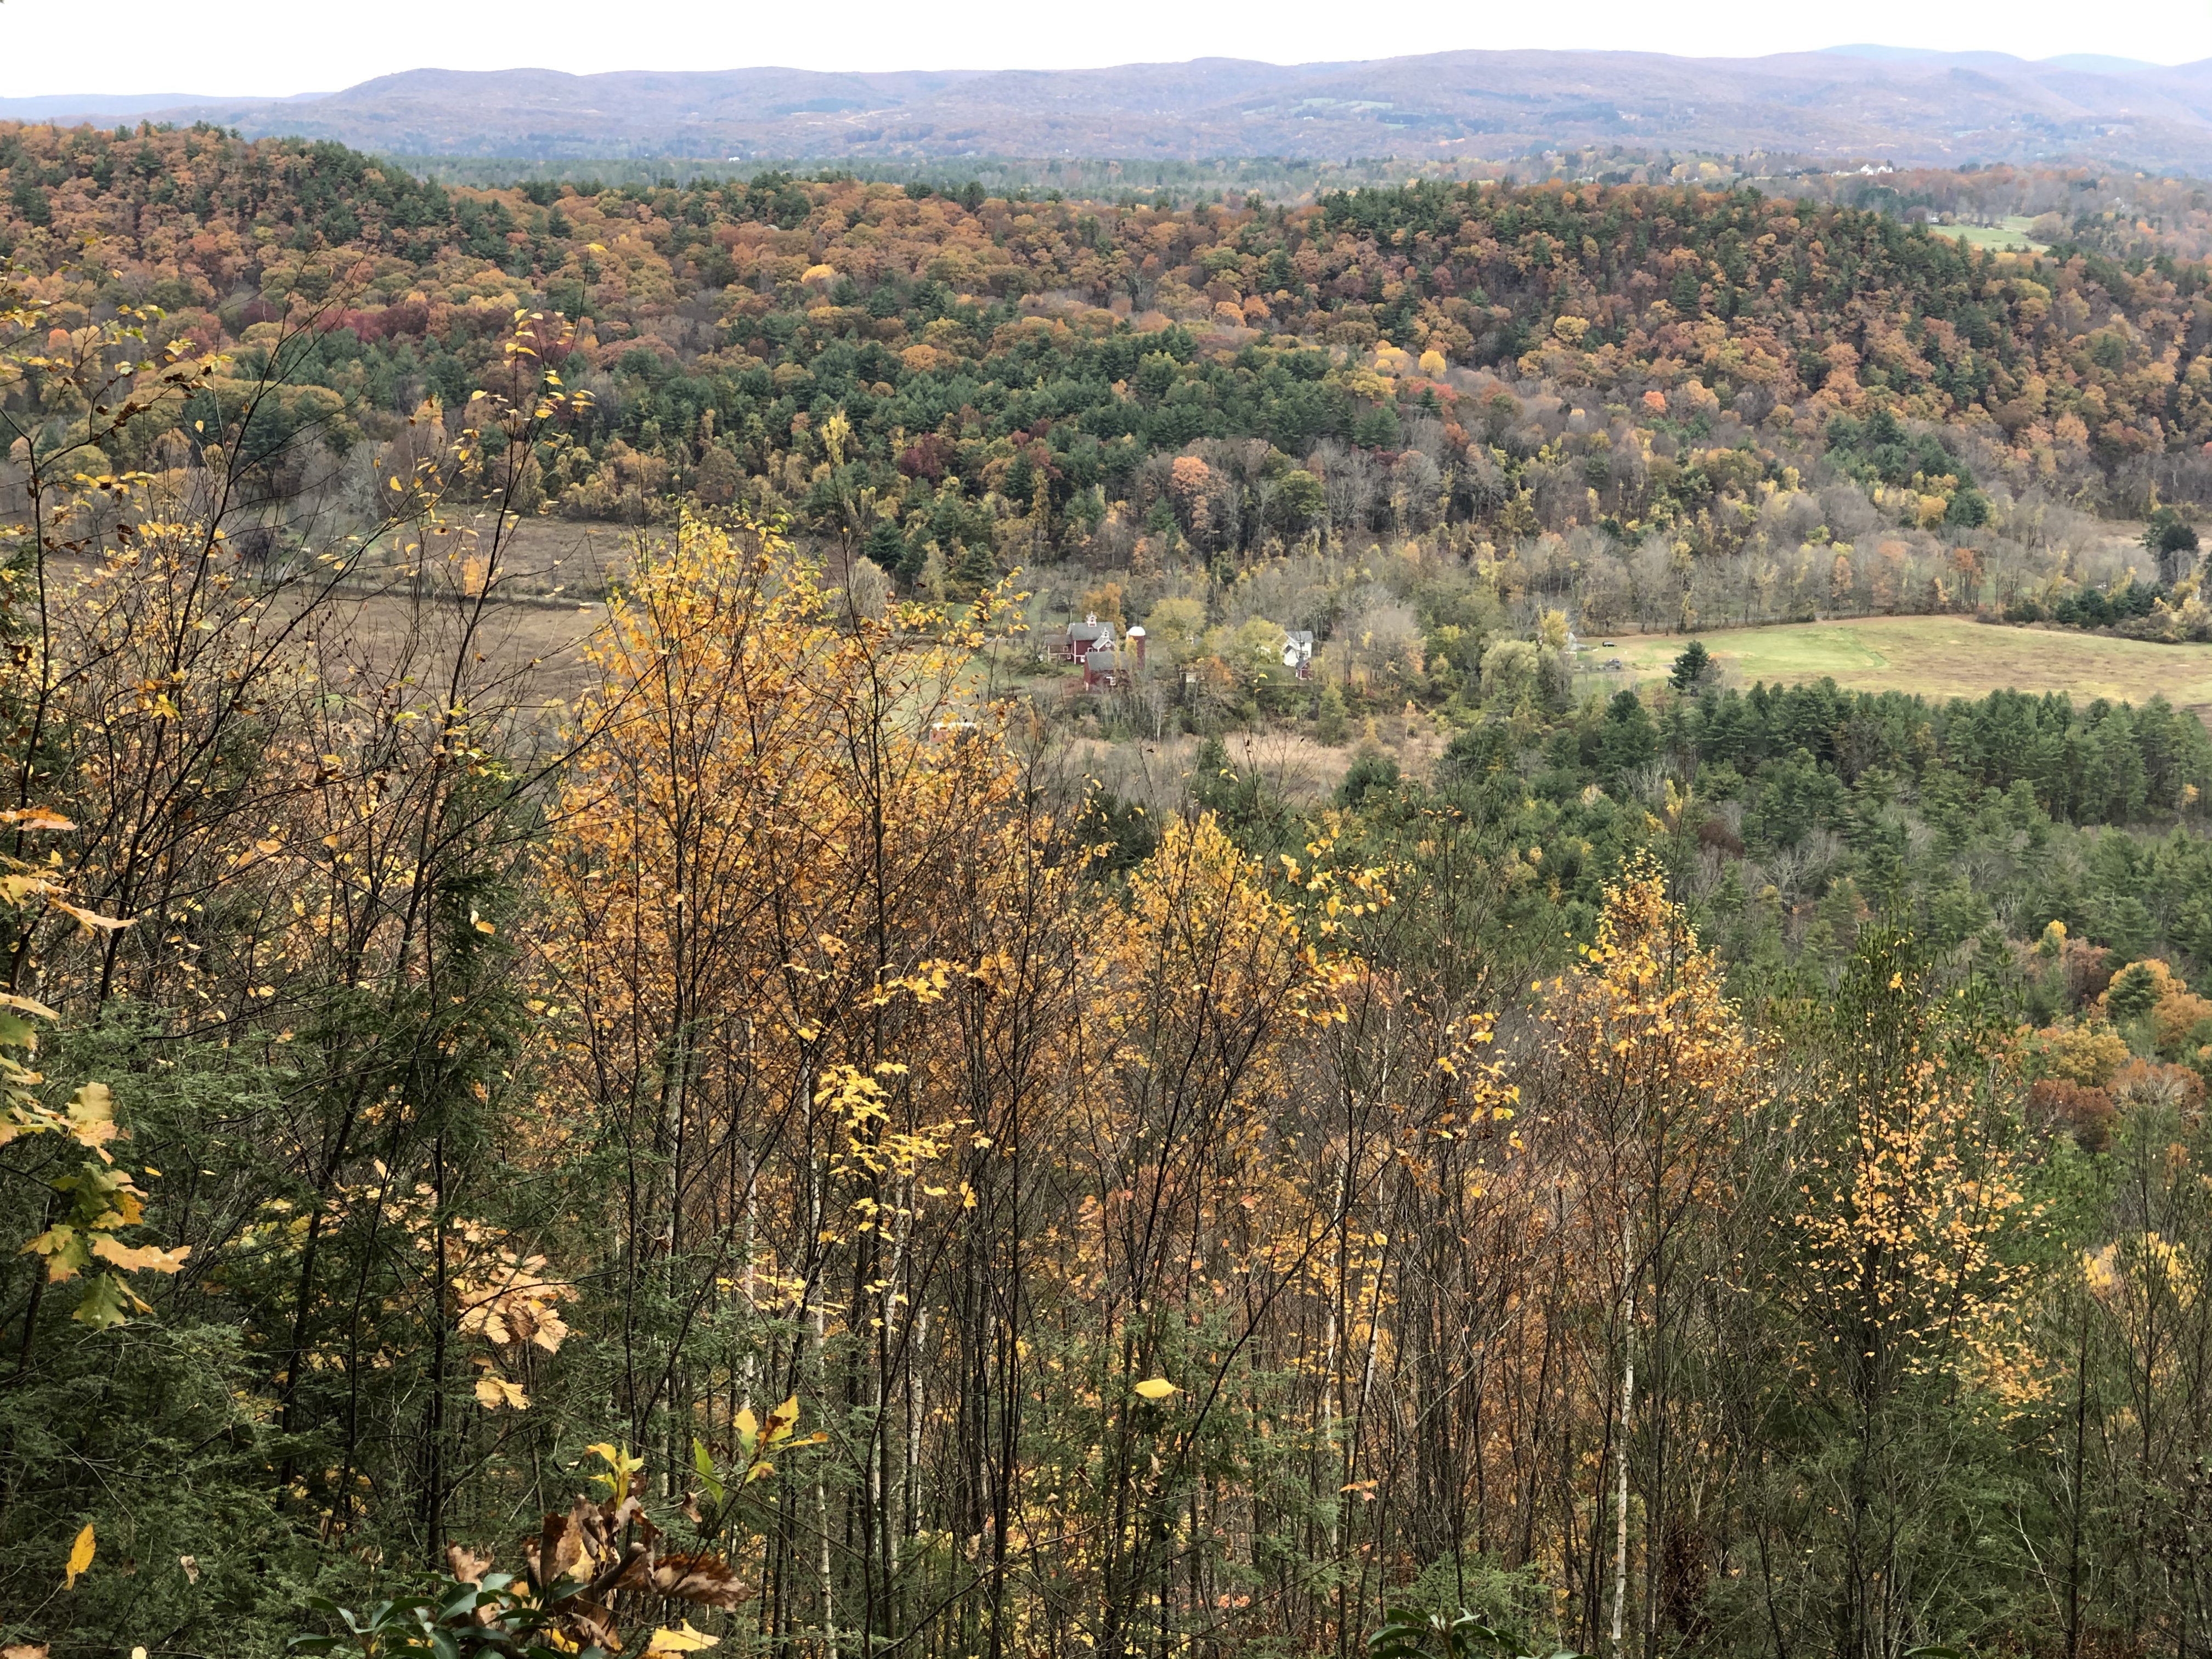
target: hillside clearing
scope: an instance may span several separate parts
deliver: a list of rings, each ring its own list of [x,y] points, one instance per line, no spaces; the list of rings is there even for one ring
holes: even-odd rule
[[[2049,245],[2033,240],[2026,234],[2033,220],[2025,216],[2008,216],[1997,225],[1959,224],[1943,227],[1933,233],[1948,236],[1978,248],[2045,252]]]
[[[2101,697],[2141,703],[2159,694],[2212,721],[2212,646],[2160,644],[2063,630],[1990,625],[1960,617],[1917,617],[1875,618],[1711,632],[1700,635],[1733,682],[1747,685],[1761,680],[1792,684],[1828,677],[1850,690],[1917,693],[1936,699],[1983,696],[1994,690],[2063,691],[2081,702]],[[1618,657],[1626,675],[1644,678],[1666,672],[1687,635],[1624,636],[1613,649],[1594,641],[1590,658],[1600,663]]]

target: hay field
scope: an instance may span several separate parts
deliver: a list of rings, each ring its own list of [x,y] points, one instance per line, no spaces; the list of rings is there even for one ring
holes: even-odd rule
[[[1959,617],[1906,616],[1714,631],[1699,635],[1733,684],[1796,683],[1829,677],[1850,690],[1915,692],[1936,699],[1980,696],[1999,689],[2066,692],[2082,703],[2098,697],[2141,703],[2159,694],[2212,721],[2212,644],[2165,645],[2066,630],[1991,625]],[[1683,635],[1621,635],[1610,650],[1595,640],[1580,660],[1586,670],[1618,657],[1623,670],[1593,678],[1641,679],[1665,672],[1688,638]]]
[[[2049,245],[2032,240],[2026,234],[2034,221],[2026,216],[2008,216],[1996,226],[1960,224],[1930,227],[1930,234],[1946,236],[1967,244],[1970,247],[2046,252]]]

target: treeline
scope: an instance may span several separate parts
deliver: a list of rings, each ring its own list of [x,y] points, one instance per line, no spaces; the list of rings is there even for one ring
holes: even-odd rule
[[[8,212],[0,240],[66,323],[152,303],[155,337],[230,352],[240,380],[276,368],[289,392],[260,417],[308,425],[357,483],[403,430],[465,427],[471,396],[498,376],[513,313],[539,309],[577,325],[549,354],[592,401],[526,466],[525,506],[590,519],[671,520],[686,501],[778,515],[932,592],[972,592],[1004,571],[1069,557],[1112,567],[1239,562],[1317,538],[1357,545],[1409,536],[1496,550],[1500,595],[1587,607],[1594,626],[2039,604],[2130,577],[2052,527],[2083,503],[2127,513],[2203,497],[2212,310],[2200,264],[2061,248],[2041,258],[1981,253],[1872,210],[1690,187],[1432,183],[1336,193],[1296,210],[1240,198],[1176,212],[1041,193],[776,175],[674,186],[445,188],[331,144],[234,141],[214,131],[106,132],[18,126],[0,137]],[[147,422],[108,459],[119,468],[192,464],[212,400],[163,436]]]
[[[1407,162],[1388,157],[1338,161],[1280,157],[1223,157],[1196,160],[969,155],[954,161],[850,156],[826,165],[820,159],[764,157],[745,161],[661,157],[611,159],[501,158],[395,154],[380,159],[419,177],[480,189],[569,184],[581,195],[596,195],[610,185],[664,188],[745,182],[764,172],[791,172],[817,179],[847,176],[863,182],[924,185],[953,195],[972,180],[988,196],[1059,195],[1131,205],[1142,201],[1172,209],[1221,200],[1227,193],[1262,196],[1270,201],[1306,202],[1328,191],[1405,183],[1409,174],[1460,180],[1470,176],[1492,176],[1504,169],[1479,162]]]

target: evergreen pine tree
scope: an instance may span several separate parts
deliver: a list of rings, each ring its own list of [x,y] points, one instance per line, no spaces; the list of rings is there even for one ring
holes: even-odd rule
[[[954,560],[951,572],[954,586],[962,597],[972,597],[991,587],[998,581],[1001,573],[988,544],[977,542],[963,544]]]
[[[1324,683],[1318,697],[1316,713],[1316,736],[1318,741],[1331,746],[1340,746],[1349,736],[1348,712],[1341,688],[1334,680]]]
[[[1700,641],[1693,639],[1673,663],[1669,675],[1669,682],[1677,690],[1692,691],[1700,685],[1712,667],[1711,654]]]

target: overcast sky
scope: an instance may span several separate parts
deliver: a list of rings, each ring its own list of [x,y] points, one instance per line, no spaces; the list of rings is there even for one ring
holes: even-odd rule
[[[711,3],[707,0],[544,0],[525,6],[374,7],[295,0],[224,0],[200,8],[161,0],[6,0],[0,3],[0,95],[161,93],[278,95],[332,89],[407,68],[715,69],[775,64],[815,69],[1060,68],[1229,55],[1284,63],[1377,58],[1461,48],[1613,48],[1741,57],[1863,41],[1950,50],[1992,49],[2030,58],[2087,52],[2176,64],[2212,57],[2212,0],[1868,0],[1845,6],[1714,0],[1688,5],[1614,0],[1543,5],[1407,0],[1380,9],[1330,0],[1282,0],[1272,5],[1192,5],[1186,0],[1120,0],[1109,5],[980,0],[949,6],[884,0],[805,4]]]

